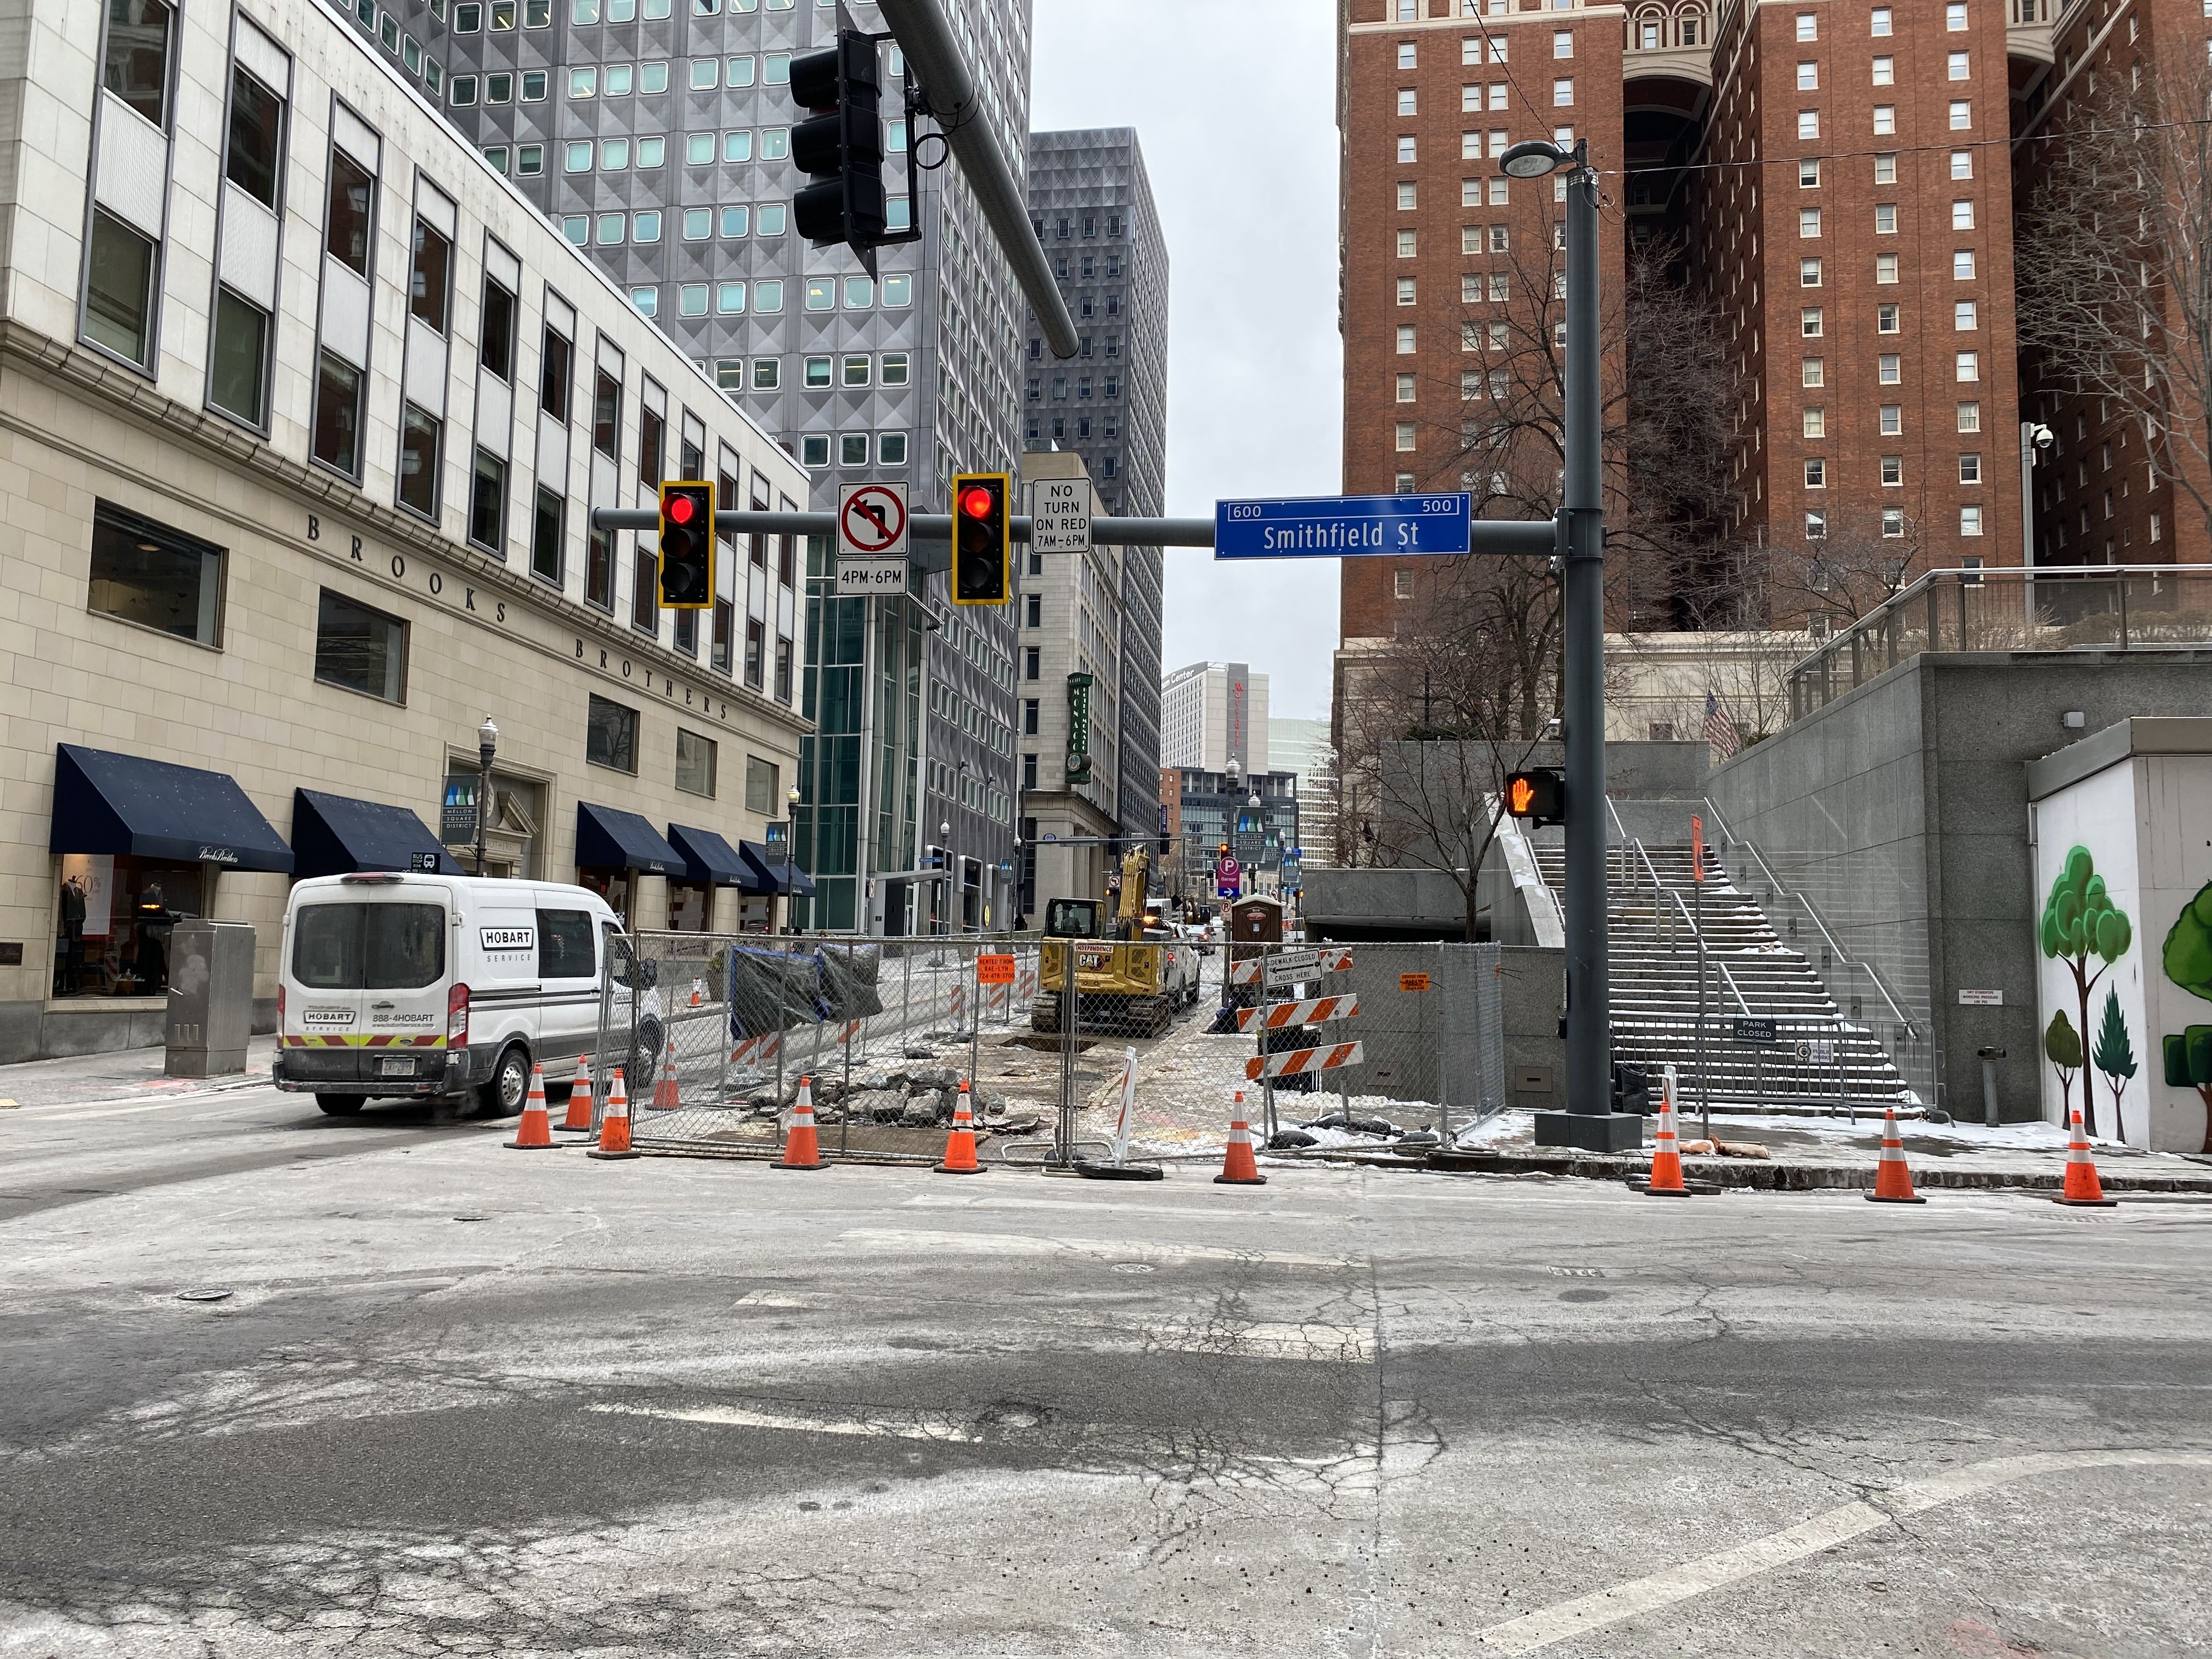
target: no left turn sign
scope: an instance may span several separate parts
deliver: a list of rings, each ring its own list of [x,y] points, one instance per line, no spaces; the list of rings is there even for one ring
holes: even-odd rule
[[[841,552],[850,556],[870,558],[905,557],[908,539],[908,486],[903,483],[869,483],[840,488],[838,521]]]

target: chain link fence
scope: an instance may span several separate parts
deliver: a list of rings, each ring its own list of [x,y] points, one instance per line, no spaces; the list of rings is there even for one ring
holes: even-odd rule
[[[611,952],[601,988],[595,1119],[604,1116],[614,1066],[622,1067],[635,1142],[642,1150],[765,1158],[777,1155],[805,1077],[824,1154],[918,1164],[939,1160],[963,1081],[986,1163],[1218,1162],[1233,1115],[1287,1146],[1453,1133],[1506,1104],[1499,950],[1489,945],[1238,946],[1156,937],[1136,941],[977,937],[879,940],[665,933],[628,935]]]

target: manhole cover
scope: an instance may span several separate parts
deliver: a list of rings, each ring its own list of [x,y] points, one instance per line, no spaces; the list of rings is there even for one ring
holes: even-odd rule
[[[1114,1265],[1114,1272],[1127,1274],[1149,1274],[1156,1271],[1152,1265],[1139,1262],[1125,1262]]]
[[[194,1303],[214,1303],[228,1299],[234,1293],[229,1289],[210,1287],[186,1289],[178,1293],[175,1299]]]
[[[1560,1292],[1558,1299],[1563,1302],[1577,1304],[1601,1302],[1609,1299],[1610,1292],[1595,1288],[1569,1290]]]

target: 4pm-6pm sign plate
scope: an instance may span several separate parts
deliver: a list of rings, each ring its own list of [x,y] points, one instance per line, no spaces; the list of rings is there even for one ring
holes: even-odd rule
[[[1470,498],[1465,492],[1428,495],[1304,498],[1217,501],[1214,556],[1216,559],[1466,555],[1470,549]]]

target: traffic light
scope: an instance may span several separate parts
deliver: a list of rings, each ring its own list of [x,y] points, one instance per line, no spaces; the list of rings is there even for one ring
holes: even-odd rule
[[[857,31],[840,31],[836,46],[792,59],[789,69],[791,94],[797,104],[814,113],[791,131],[791,159],[799,169],[819,180],[802,187],[793,198],[793,217],[798,233],[818,245],[844,243],[860,255],[883,241],[887,227],[887,203],[882,173],[884,160],[878,54],[876,42]]]
[[[1510,774],[1505,782],[1506,805],[1509,816],[1538,825],[1564,823],[1566,820],[1565,775],[1559,769],[1540,768]]]
[[[659,486],[659,602],[663,608],[700,610],[711,609],[714,598],[714,485],[707,481],[665,482]]]
[[[957,605],[1004,605],[1012,599],[1010,477],[1006,473],[956,475],[951,481],[953,532],[952,599]]]

